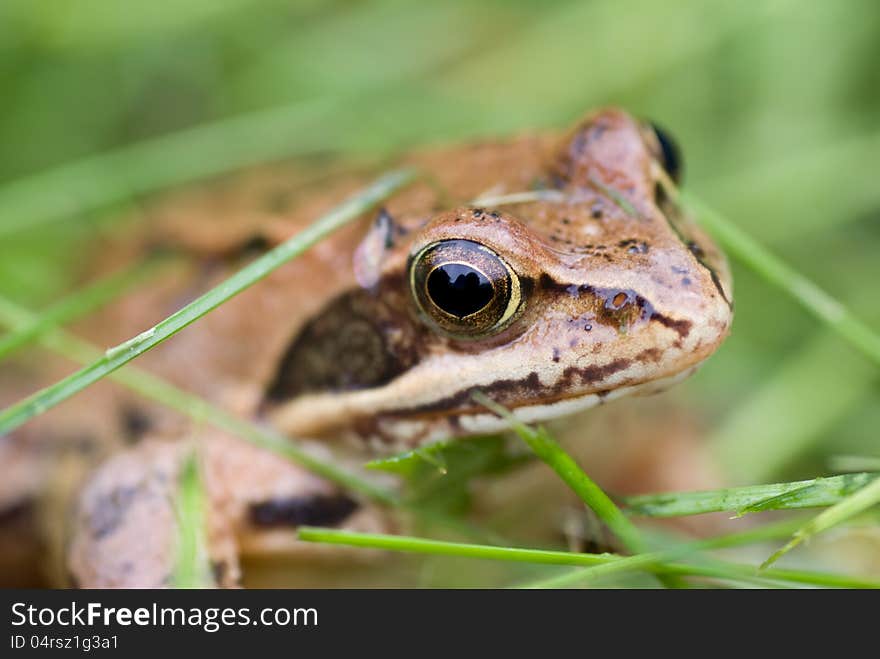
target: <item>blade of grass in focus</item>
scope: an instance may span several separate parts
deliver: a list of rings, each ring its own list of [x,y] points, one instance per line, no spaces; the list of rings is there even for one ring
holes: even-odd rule
[[[873,480],[862,488],[821,513],[795,532],[791,540],[784,546],[774,553],[762,564],[761,569],[765,570],[785,554],[802,542],[817,534],[827,530],[880,503],[880,477],[872,473]]]
[[[108,350],[103,357],[70,376],[15,404],[0,413],[0,435],[7,433],[37,415],[49,409],[167,339],[229,299],[268,275],[274,270],[297,256],[333,231],[361,215],[414,178],[414,171],[402,170],[384,176],[319,219],[304,230],[252,262],[217,286],[156,325],[130,340]]]
[[[709,491],[687,492],[675,492],[634,496],[624,499],[628,514],[659,518],[694,515],[727,511],[737,513],[808,508],[834,505],[871,483],[877,474],[867,473],[858,473],[794,482],[750,486]]]
[[[825,575],[821,573],[764,571],[760,576],[752,566],[715,561],[712,565],[686,564],[659,562],[655,554],[626,557],[614,554],[595,554],[459,543],[406,536],[364,533],[334,529],[302,527],[298,530],[298,538],[305,541],[404,552],[494,560],[559,565],[591,566],[595,571],[607,565],[609,570],[619,562],[625,564],[623,569],[641,569],[663,576],[705,576],[736,580],[748,580],[766,585],[772,580],[794,583],[872,588],[880,587],[880,583],[837,575]]]
[[[571,570],[549,578],[522,584],[520,587],[538,589],[572,587],[614,572],[624,572],[631,569],[644,569],[644,565],[651,562],[652,557],[661,562],[682,558],[693,553],[737,547],[785,537],[801,525],[799,520],[787,520],[781,523],[764,525],[755,528],[706,539],[676,544],[660,551],[623,558],[615,563],[581,569]],[[750,576],[754,576],[754,569],[749,568]]]

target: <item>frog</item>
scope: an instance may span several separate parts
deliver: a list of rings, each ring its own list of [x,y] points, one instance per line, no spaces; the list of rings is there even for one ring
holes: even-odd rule
[[[508,430],[510,421],[483,406],[475,394],[482,393],[525,424],[578,416],[587,409],[622,397],[659,392],[691,375],[726,339],[733,319],[731,274],[723,253],[678,202],[681,155],[667,132],[616,107],[589,112],[567,130],[418,150],[397,160],[420,175],[370,210],[138,360],[139,366],[231,412],[306,445],[309,451],[354,467],[369,458]],[[206,540],[214,587],[240,586],[243,556],[320,551],[296,539],[295,528],[316,525],[375,532],[399,532],[400,521],[387,511],[279,455],[145,401],[104,381],[3,440],[7,456],[39,455],[47,437],[88,437],[96,467],[79,468],[61,502],[60,570],[68,584],[81,587],[164,587],[173,583],[177,523],[173,497],[183,466],[196,450],[206,498]],[[135,335],[235,272],[248,259],[282,243],[371,181],[369,166],[314,177],[310,186],[294,185],[290,168],[278,164],[179,191],[151,203],[136,226],[137,239],[125,239],[107,251],[105,268],[139,260],[161,247],[187,256],[77,329],[97,343],[111,346]]]

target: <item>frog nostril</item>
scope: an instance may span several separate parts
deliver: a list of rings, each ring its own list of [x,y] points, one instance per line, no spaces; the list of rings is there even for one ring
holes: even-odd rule
[[[493,285],[485,274],[468,265],[459,263],[448,263],[439,266],[432,271],[428,277],[427,284],[428,293],[434,303],[445,312],[460,318],[476,313],[490,303],[495,293]]]

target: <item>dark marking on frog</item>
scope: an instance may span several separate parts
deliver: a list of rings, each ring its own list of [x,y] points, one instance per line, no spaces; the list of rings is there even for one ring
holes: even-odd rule
[[[575,381],[579,380],[581,385],[590,385],[596,382],[604,380],[611,375],[628,368],[631,364],[632,360],[624,358],[619,358],[605,364],[582,367],[569,366],[564,370],[561,379],[553,386],[557,393],[567,390]]]
[[[729,308],[733,311],[734,305],[733,301],[728,298],[721,283],[720,279],[716,271],[701,261],[701,264],[709,270],[711,279],[722,298],[727,303]]]
[[[618,247],[622,248],[626,248],[628,253],[633,254],[645,254],[649,252],[649,246],[646,242],[631,238],[623,240],[618,243]]]
[[[382,423],[379,415],[371,415],[367,416],[362,416],[354,419],[352,426],[356,435],[363,438],[373,438],[384,444],[392,445],[397,442],[396,436],[387,429]],[[413,440],[412,445],[417,445],[421,437],[421,433],[415,433]]]
[[[618,372],[625,370],[631,366],[633,360],[620,358],[606,364],[581,367],[571,366],[566,368],[557,382],[550,386],[543,386],[536,371],[520,379],[500,379],[485,385],[476,386],[431,403],[407,408],[403,408],[377,415],[385,418],[390,417],[428,415],[456,410],[463,414],[484,411],[473,400],[473,393],[480,392],[501,404],[508,404],[513,401],[523,400],[552,402],[561,399],[563,394],[576,382],[583,386],[589,386],[601,381]]]
[[[138,442],[152,429],[153,423],[151,418],[148,413],[141,408],[134,405],[125,405],[120,412],[125,441],[130,444]]]
[[[242,258],[251,257],[262,254],[270,250],[273,246],[269,239],[265,236],[261,234],[257,234],[252,236],[246,241],[236,248],[235,256]]]
[[[91,534],[94,540],[99,540],[113,533],[124,521],[131,506],[142,489],[135,486],[123,486],[99,496],[89,511],[88,523]]]
[[[425,344],[412,328],[412,324],[394,309],[406,309],[407,305],[387,282],[380,282],[376,294],[363,290],[346,293],[329,302],[322,311],[299,331],[279,363],[278,369],[267,391],[265,403],[279,402],[308,392],[349,391],[384,385],[410,368],[418,359],[419,346]]]
[[[35,502],[31,499],[23,499],[8,506],[0,510],[0,526],[11,524],[27,518],[31,517],[34,512],[36,507]]]
[[[677,332],[680,338],[684,339],[689,335],[692,325],[691,321],[684,319],[674,319],[657,312],[654,312],[651,318],[651,320],[655,321],[666,327],[671,329]]]
[[[673,319],[657,311],[649,301],[633,290],[594,287],[586,284],[566,284],[558,282],[545,273],[540,277],[539,284],[541,288],[559,293],[564,292],[572,296],[591,295],[602,303],[596,306],[595,321],[618,328],[628,326],[637,321],[657,322],[677,332],[682,340],[687,337],[692,327],[691,321],[684,319]]]
[[[527,377],[520,379],[500,379],[486,385],[473,387],[450,396],[431,403],[405,408],[400,408],[393,412],[380,414],[380,416],[415,415],[426,413],[440,412],[458,408],[469,409],[475,409],[476,405],[472,398],[473,394],[479,391],[492,398],[501,401],[509,398],[532,399],[543,389],[537,372],[532,371]]]
[[[228,562],[224,560],[216,560],[211,563],[211,571],[215,584],[223,584],[226,576],[229,570]]]
[[[640,352],[636,357],[636,361],[646,361],[659,362],[662,357],[662,352],[657,348],[649,348]]]
[[[402,229],[387,210],[385,207],[381,207],[374,222],[374,229],[380,231],[383,238],[383,245],[385,249],[390,249],[394,247],[395,241],[395,237],[402,235]]]
[[[706,253],[699,244],[684,232],[682,228],[683,220],[683,214],[679,206],[666,196],[665,192],[658,206],[671,229],[679,239],[687,248],[701,266],[707,270],[716,289],[731,310],[733,309],[733,302],[727,297],[717,272],[706,260]]]
[[[595,300],[592,320],[619,329],[631,326],[637,322],[650,320],[654,312],[653,307],[645,298],[630,289],[602,288],[584,284],[565,284],[555,281],[550,275],[545,274],[540,277],[539,286],[545,290],[549,290],[558,294],[565,293],[573,297],[590,296]]]
[[[249,508],[249,518],[253,525],[261,528],[294,527],[306,525],[335,526],[343,522],[359,507],[356,501],[342,494],[327,495],[319,494],[310,496],[298,496],[286,498],[279,498],[252,504]]]
[[[660,209],[672,203],[672,202],[667,193],[665,186],[657,180],[654,185],[654,197],[655,203]]]
[[[699,260],[704,259],[706,255],[705,252],[695,240],[689,240],[686,242],[686,246],[691,253]]]

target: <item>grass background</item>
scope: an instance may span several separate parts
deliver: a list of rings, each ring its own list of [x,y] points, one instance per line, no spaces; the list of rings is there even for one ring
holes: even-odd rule
[[[568,1],[337,2],[261,0],[196,0],[149,3],[79,0],[48,3],[5,0],[0,12],[0,293],[34,308],[59,300],[80,282],[82,248],[151,190],[235,166],[309,152],[384,155],[415,145],[567,125],[591,106],[616,103],[662,124],[676,136],[685,153],[686,187],[842,301],[871,326],[880,327],[880,180],[880,6],[869,0],[745,3],[687,0],[664,2]],[[732,338],[698,375],[674,393],[707,421],[709,443],[731,481],[742,485],[832,474],[832,459],[840,454],[880,457],[877,369],[780,292],[734,262],[737,314]]]

